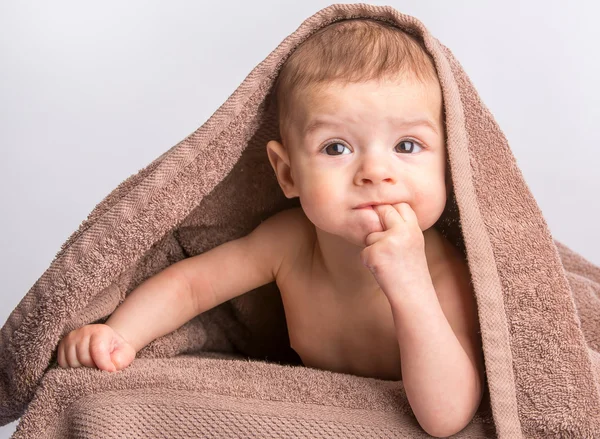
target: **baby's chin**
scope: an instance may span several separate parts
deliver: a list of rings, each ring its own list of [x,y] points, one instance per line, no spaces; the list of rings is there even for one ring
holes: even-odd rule
[[[361,209],[357,212],[359,216],[354,219],[355,225],[368,234],[374,232],[383,230],[379,216],[376,211],[371,208],[364,208],[366,209]]]
[[[348,218],[344,218],[341,222],[339,218],[335,218],[330,217],[326,225],[325,222],[316,222],[311,221],[316,227],[325,232],[343,239],[349,243],[362,248],[366,247],[365,241],[368,235],[374,232],[382,232],[383,228],[376,212],[372,210],[369,212],[353,212],[359,214]]]

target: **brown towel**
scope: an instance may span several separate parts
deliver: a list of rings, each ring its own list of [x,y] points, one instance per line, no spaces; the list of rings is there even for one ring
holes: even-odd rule
[[[401,383],[302,368],[289,345],[282,305],[275,283],[266,285],[212,309],[142,349],[129,369],[114,373],[87,368],[63,370],[56,365],[56,348],[61,338],[76,327],[105,320],[139,283],[177,261],[249,233],[264,219],[281,210],[300,205],[297,198],[288,201],[280,190],[266,155],[265,143],[280,136],[269,97],[280,66],[294,49],[313,32],[339,19],[358,18],[385,20],[422,39],[435,64],[442,87],[446,115],[447,147],[453,190],[438,227],[466,256],[476,292],[489,391],[489,407],[482,406],[470,425],[454,437],[573,437],[600,437],[600,269],[555,240],[525,182],[503,134],[458,61],[418,20],[386,6],[342,4],[329,6],[307,19],[257,66],[205,124],[112,191],[69,238],[50,265],[12,313],[0,333],[0,425],[22,417],[14,437],[191,437],[201,430],[210,437],[258,436],[283,437],[379,437],[384,436],[425,437],[410,411]]]

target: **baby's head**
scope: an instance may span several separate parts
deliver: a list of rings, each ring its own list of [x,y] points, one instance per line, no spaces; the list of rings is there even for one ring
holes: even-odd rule
[[[375,211],[355,208],[370,201],[392,204],[407,202],[415,212],[421,229],[426,230],[438,220],[444,209],[449,190],[446,166],[445,132],[441,89],[433,60],[416,38],[391,25],[371,19],[352,19],[332,24],[320,30],[305,41],[293,52],[282,67],[274,89],[281,141],[271,140],[267,145],[267,152],[284,194],[289,198],[298,197],[306,216],[321,230],[342,236],[358,245],[364,245],[365,236],[381,227]]]

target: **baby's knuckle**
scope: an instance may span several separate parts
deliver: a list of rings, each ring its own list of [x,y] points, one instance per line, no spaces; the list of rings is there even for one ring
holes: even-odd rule
[[[104,351],[102,342],[96,341],[95,342],[91,342],[89,346],[89,350],[93,355],[97,355],[102,353]]]
[[[400,236],[396,235],[391,235],[387,241],[388,245],[394,248],[397,248],[401,246],[404,240],[404,238]]]
[[[87,325],[82,328],[83,333],[87,336],[90,336],[96,332],[97,332],[97,330],[96,325]]]

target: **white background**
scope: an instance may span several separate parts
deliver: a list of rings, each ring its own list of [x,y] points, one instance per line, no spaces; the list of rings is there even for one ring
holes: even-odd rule
[[[95,207],[114,187],[202,125],[260,62],[307,18],[330,3],[325,1],[288,2],[277,0],[211,2],[175,1],[32,2],[0,1],[0,231],[0,265],[2,284],[0,291],[0,324],[4,324],[12,310],[48,266],[62,244]],[[389,5],[422,21],[436,37],[456,55],[503,131],[555,238],[596,264],[600,264],[600,233],[598,225],[599,157],[600,31],[596,21],[600,9],[594,2],[508,1],[402,1],[370,2],[375,5]],[[16,422],[0,428],[0,438],[6,438],[15,430]]]

